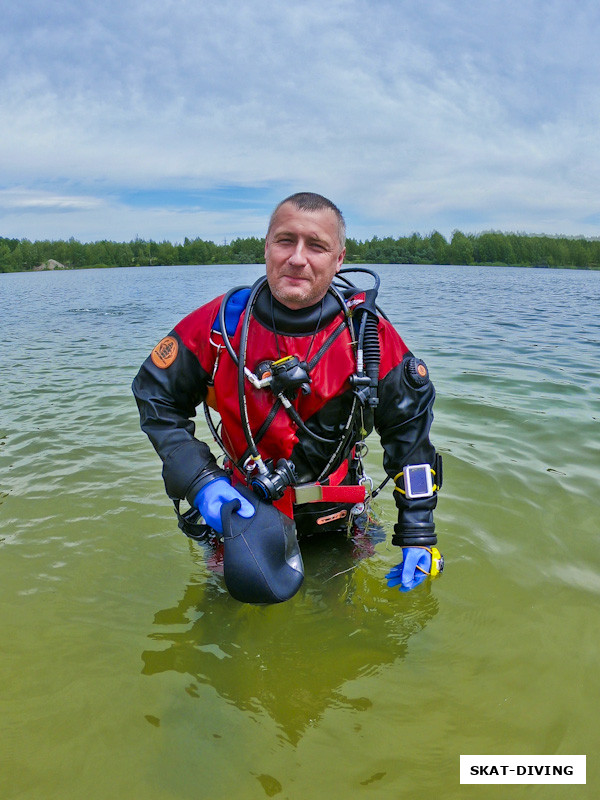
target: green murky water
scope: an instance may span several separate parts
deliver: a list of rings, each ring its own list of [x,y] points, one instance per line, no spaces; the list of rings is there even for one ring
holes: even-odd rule
[[[0,275],[3,315],[0,400],[0,608],[2,655],[0,662],[0,798],[240,799],[403,798],[589,798],[598,796],[600,585],[600,324],[600,273],[487,268],[382,266],[381,303],[413,350],[428,362],[438,393],[432,438],[445,457],[445,482],[436,517],[447,568],[444,576],[408,595],[387,588],[383,575],[400,559],[389,541],[317,542],[303,549],[307,579],[299,594],[285,605],[267,608],[245,607],[228,597],[209,551],[188,541],[178,530],[160,479],[160,463],[140,430],[129,384],[148,351],[185,313],[234,284],[251,282],[262,268],[194,267]],[[588,786],[459,786],[459,754],[588,754]],[[372,437],[368,462],[374,479],[382,477],[379,442]],[[391,530],[395,509],[385,491],[377,510]]]

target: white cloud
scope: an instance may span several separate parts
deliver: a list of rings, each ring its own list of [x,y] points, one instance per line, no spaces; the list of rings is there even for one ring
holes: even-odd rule
[[[97,211],[106,205],[105,201],[100,198],[61,194],[38,190],[13,188],[0,190],[0,208],[8,212],[31,211],[42,211],[59,213],[63,212],[84,211]]]
[[[0,114],[11,123],[0,126],[0,166],[6,191],[22,186],[36,193],[51,185],[58,195],[98,204],[69,217],[73,235],[117,238],[118,222],[142,213],[122,205],[121,191],[136,188],[202,190],[220,186],[310,188],[329,194],[348,214],[351,232],[363,238],[375,233],[494,228],[594,234],[598,229],[586,220],[599,212],[596,199],[600,142],[596,3],[580,2],[433,0],[429,3],[301,0],[294,4],[138,0],[50,4],[27,0],[8,17],[0,42],[5,63],[0,82]],[[37,227],[49,225],[31,210],[29,216],[0,216],[0,234],[38,236]],[[188,220],[189,209],[146,212],[144,230],[153,221],[172,239]],[[227,213],[241,231],[265,216],[233,206]],[[224,218],[210,217],[217,237]]]

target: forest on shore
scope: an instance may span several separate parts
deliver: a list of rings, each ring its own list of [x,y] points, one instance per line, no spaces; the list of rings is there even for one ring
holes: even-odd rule
[[[389,263],[475,265],[594,269],[600,269],[600,239],[507,233],[494,231],[477,234],[464,234],[456,229],[449,240],[436,231],[426,237],[415,233],[408,237],[376,237],[364,241],[348,238],[346,263]],[[123,267],[165,265],[241,264],[264,263],[264,238],[239,238],[220,244],[198,238],[190,239],[186,237],[183,243],[159,242],[137,238],[129,242],[101,241],[82,243],[74,239],[54,241],[0,238],[0,272],[19,272],[51,267],[74,269],[96,267]]]

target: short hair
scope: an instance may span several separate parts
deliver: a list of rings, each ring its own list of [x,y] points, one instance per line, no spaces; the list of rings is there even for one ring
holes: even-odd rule
[[[287,197],[278,204],[271,215],[267,231],[267,237],[271,229],[275,216],[281,207],[286,203],[290,203],[298,210],[310,212],[315,212],[327,209],[331,211],[335,214],[337,222],[339,243],[341,248],[344,249],[346,238],[346,226],[344,218],[338,207],[331,201],[319,194],[311,192],[298,192]]]

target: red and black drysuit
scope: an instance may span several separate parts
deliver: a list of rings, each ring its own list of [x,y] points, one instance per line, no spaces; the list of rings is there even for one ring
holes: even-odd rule
[[[194,438],[196,407],[207,399],[218,410],[222,423],[220,434],[232,462],[242,463],[248,452],[241,423],[237,390],[238,370],[227,350],[221,350],[215,372],[220,334],[213,330],[222,298],[218,297],[187,316],[161,342],[143,364],[132,385],[139,409],[141,424],[163,462],[163,476],[167,493],[173,499],[186,499],[192,504],[199,490],[211,480],[228,475],[218,465],[207,444]],[[299,392],[293,404],[308,428],[325,439],[340,441],[354,400],[350,377],[356,371],[355,346],[338,301],[331,293],[309,309],[291,310],[276,301],[266,285],[254,304],[248,331],[246,364],[254,373],[262,362],[271,362],[292,354],[310,365],[310,394]],[[350,482],[350,475],[342,479],[352,446],[362,438],[361,425],[368,433],[375,427],[382,441],[384,470],[393,480],[407,464],[428,464],[439,472],[442,463],[429,439],[435,391],[423,363],[415,359],[391,324],[380,316],[377,321],[380,346],[378,401],[376,408],[365,406],[355,422],[345,450],[327,472],[340,483]],[[252,432],[263,460],[286,458],[294,464],[298,484],[314,482],[329,461],[335,445],[316,441],[297,426],[269,389],[256,389],[246,380],[245,395]],[[394,529],[393,543],[402,546],[431,546],[437,543],[433,515],[438,496],[409,500],[399,491],[394,492],[399,517]],[[230,340],[238,354],[244,311]],[[358,290],[345,299],[350,309],[361,301]],[[301,517],[301,506],[294,511]],[[435,483],[442,484],[438,473]]]

